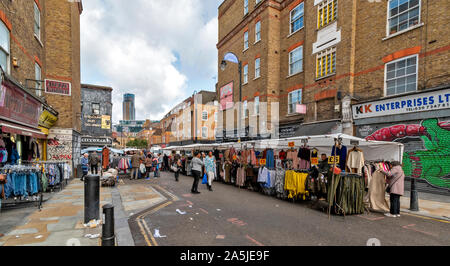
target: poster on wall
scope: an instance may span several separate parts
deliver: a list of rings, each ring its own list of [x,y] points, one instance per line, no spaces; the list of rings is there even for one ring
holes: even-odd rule
[[[45,79],[45,93],[51,94],[55,94],[67,96],[71,96],[71,83],[69,82],[58,81],[56,80]]]
[[[229,109],[233,107],[233,82],[231,82],[220,88],[220,104],[221,110],[225,110]]]
[[[102,115],[102,119],[101,126],[102,124],[101,128],[104,129],[111,129],[111,117],[108,115]]]

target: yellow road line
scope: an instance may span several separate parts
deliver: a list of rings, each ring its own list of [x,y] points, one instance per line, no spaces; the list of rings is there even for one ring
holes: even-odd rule
[[[445,223],[450,223],[450,221],[442,220],[441,219],[437,219],[429,217],[422,216],[409,213],[403,213],[403,214],[416,217],[426,219],[440,222]]]
[[[158,246],[158,245],[155,239],[152,234],[150,229],[148,227],[146,222],[144,221],[146,220],[142,220],[143,223],[145,228],[149,234],[151,238],[152,242],[153,240],[154,246]]]
[[[148,246],[152,246],[151,242],[149,240],[145,231],[145,230],[141,224],[139,220],[137,220],[137,223],[140,228],[141,232],[142,236],[143,235],[146,242]]]
[[[172,201],[169,201],[147,212],[140,215],[136,220],[140,228],[141,234],[143,235],[148,246],[153,246],[148,238],[149,235],[154,245],[154,246],[158,246],[158,245],[146,223],[144,219],[144,217],[157,211],[168,206],[168,205],[172,204]]]

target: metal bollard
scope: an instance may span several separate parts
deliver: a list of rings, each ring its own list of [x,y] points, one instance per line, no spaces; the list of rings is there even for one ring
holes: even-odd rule
[[[92,220],[99,220],[99,209],[100,201],[99,197],[100,191],[100,175],[87,175],[84,179],[84,187],[85,201],[84,205],[85,205],[84,211],[85,217],[84,222],[85,224]]]
[[[102,246],[115,246],[115,242],[114,223],[114,206],[111,204],[107,204],[102,207],[103,209],[103,216],[102,237]]]
[[[413,211],[419,211],[418,198],[418,192],[416,186],[416,180],[415,178],[411,178],[411,184],[410,201],[410,210]]]

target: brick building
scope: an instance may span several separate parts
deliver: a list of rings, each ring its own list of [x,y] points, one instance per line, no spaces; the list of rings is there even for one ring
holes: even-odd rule
[[[14,94],[13,98],[22,102],[28,108],[40,105],[39,109],[36,113],[38,121],[38,126],[27,123],[28,129],[38,128],[45,136],[33,132],[23,133],[28,136],[36,137],[42,149],[41,159],[55,160],[65,160],[78,162],[80,143],[80,132],[81,128],[80,119],[81,112],[80,105],[80,72],[79,17],[82,11],[82,1],[35,0],[31,1],[18,1],[0,0],[0,27],[1,33],[0,63],[6,74],[5,77],[19,94]],[[53,140],[47,145],[47,139]],[[30,112],[20,112],[25,115]],[[12,88],[5,84],[5,88]]]
[[[421,125],[427,119],[438,118],[444,137],[448,132],[446,128],[450,110],[446,102],[450,80],[449,73],[450,45],[449,28],[445,27],[450,3],[444,0],[385,0],[379,1],[332,0],[225,0],[218,9],[219,25],[218,59],[221,64],[225,54],[232,51],[242,63],[242,105],[248,107],[249,118],[256,117],[254,108],[250,108],[250,103],[279,102],[279,137],[335,133],[340,133],[368,137],[381,129],[401,124]],[[217,92],[221,103],[239,102],[239,84],[238,65],[229,63],[223,71],[219,70]],[[407,158],[413,157],[406,172],[425,178],[424,171],[419,165],[428,160],[416,159],[419,155],[412,153],[418,149],[430,151],[417,135],[396,138],[406,143]],[[427,105],[427,111],[403,99],[407,99],[416,104],[415,98],[432,97],[440,106],[430,107],[433,103]],[[394,110],[388,113],[373,109],[380,99],[394,101]],[[449,174],[449,169],[443,170],[439,167],[436,180],[429,182],[442,187],[445,182],[441,177]],[[245,122],[246,132],[252,131],[252,120],[247,118]],[[224,115],[219,127],[226,127],[228,116]],[[396,108],[396,103],[405,108]],[[430,169],[436,165],[430,162]],[[235,128],[237,118],[235,113]]]
[[[112,147],[112,128],[111,124],[112,114],[112,93],[113,89],[110,87],[86,84],[81,84],[82,92],[81,90],[82,100],[82,129],[81,148],[83,149],[89,147],[101,147],[105,146]]]

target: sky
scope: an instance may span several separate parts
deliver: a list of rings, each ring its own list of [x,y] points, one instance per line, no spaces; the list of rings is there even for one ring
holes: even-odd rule
[[[217,52],[216,45],[218,41],[218,8],[223,0],[83,0],[83,12],[81,16],[81,83],[109,86],[113,88],[113,124],[122,119],[122,108],[123,94],[132,93],[136,95],[136,120],[159,120],[176,105],[197,91],[204,90],[214,91],[217,78]]]

